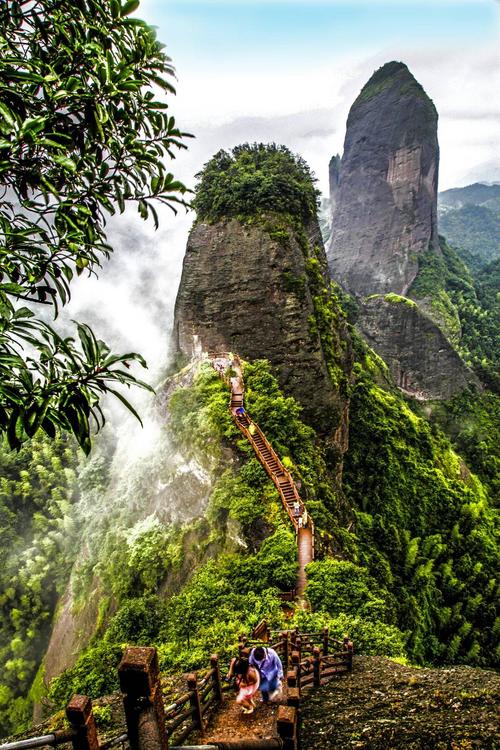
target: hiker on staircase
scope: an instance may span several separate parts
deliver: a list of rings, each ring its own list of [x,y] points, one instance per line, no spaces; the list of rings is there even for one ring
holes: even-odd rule
[[[253,666],[258,670],[260,677],[260,689],[263,702],[267,704],[270,700],[274,700],[280,692],[284,675],[282,662],[274,648],[259,646],[252,650],[249,659],[249,664]]]
[[[242,708],[242,712],[246,714],[252,713],[255,707],[255,701],[254,699],[260,684],[260,675],[258,670],[250,664],[248,659],[244,658],[239,658],[232,668],[236,679],[236,683],[239,689],[238,693],[236,697],[236,701]]]

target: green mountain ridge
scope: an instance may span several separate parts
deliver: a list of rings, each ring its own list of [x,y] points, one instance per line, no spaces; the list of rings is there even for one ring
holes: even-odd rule
[[[490,184],[476,183],[467,187],[453,189],[441,192],[438,196],[438,209],[440,225],[440,229],[461,256],[474,272],[483,268],[490,262],[500,257],[500,184]]]

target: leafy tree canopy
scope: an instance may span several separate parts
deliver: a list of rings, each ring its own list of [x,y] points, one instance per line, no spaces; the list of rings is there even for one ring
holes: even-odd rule
[[[284,146],[273,144],[245,144],[235,147],[231,152],[221,150],[208,162],[197,176],[199,180],[193,205],[201,219],[215,221],[228,216],[252,216],[264,211],[290,214],[306,221],[316,215],[319,191],[314,187],[315,179],[307,163]]]
[[[104,422],[98,399],[110,391],[133,410],[121,393],[115,391],[115,384],[147,386],[128,372],[130,359],[146,365],[137,353],[116,355],[84,325],[77,325],[77,337],[63,337],[42,319],[40,304],[56,313],[69,300],[71,279],[85,271],[91,275],[112,252],[105,231],[107,217],[134,203],[143,219],[150,217],[158,224],[155,204],[164,204],[174,209],[187,189],[166,170],[165,161],[184,146],[183,136],[155,91],[175,94],[171,81],[174,71],[152,29],[131,14],[139,5],[138,0],[29,0],[4,0],[0,8],[0,432],[6,432],[10,446],[16,448],[41,427],[52,438],[58,429],[71,430],[86,453],[90,450],[90,420]]]

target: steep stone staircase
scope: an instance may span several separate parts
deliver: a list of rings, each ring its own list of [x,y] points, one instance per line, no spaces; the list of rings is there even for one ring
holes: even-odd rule
[[[212,364],[222,378],[229,367],[235,374],[229,379],[231,390],[230,409],[234,420],[239,429],[252,446],[258,459],[278,490],[283,505],[295,530],[298,549],[298,558],[299,568],[295,592],[296,596],[302,601],[306,583],[305,566],[314,559],[314,524],[299,493],[296,483],[256,422],[254,422],[244,408],[244,382],[239,358],[226,355],[212,357]]]

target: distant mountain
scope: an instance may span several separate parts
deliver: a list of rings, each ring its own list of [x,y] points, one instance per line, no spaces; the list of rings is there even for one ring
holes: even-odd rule
[[[458,209],[467,204],[482,205],[490,205],[492,208],[500,205],[500,183],[487,184],[485,183],[475,183],[462,188],[455,188],[440,192],[438,195],[438,207],[441,214],[450,209]]]
[[[438,194],[438,210],[440,231],[444,234],[450,243],[456,247],[463,258],[473,270],[477,270],[494,260],[500,257],[500,184],[475,183],[463,188],[454,188]]]

